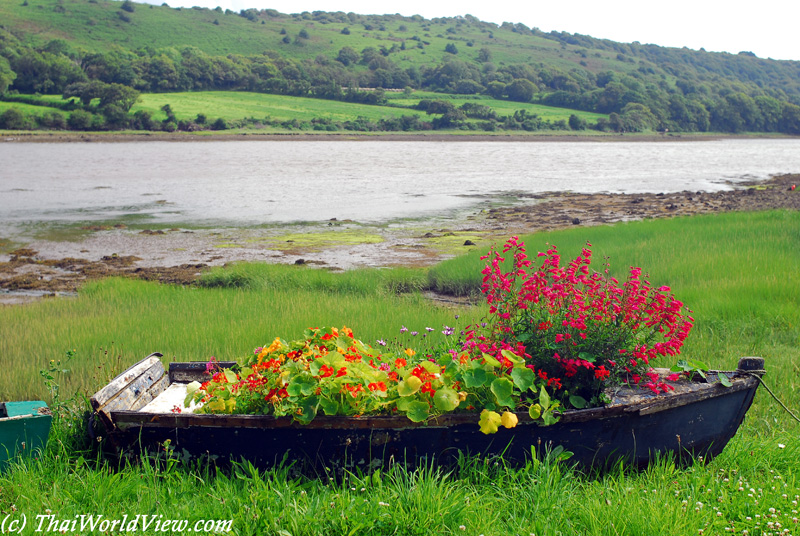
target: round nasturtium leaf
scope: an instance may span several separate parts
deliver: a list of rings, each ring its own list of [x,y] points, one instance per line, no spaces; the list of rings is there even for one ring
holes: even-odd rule
[[[518,419],[517,415],[509,411],[505,411],[501,417],[501,424],[506,428],[511,428],[515,427],[518,423]]]
[[[442,388],[437,390],[433,398],[433,401],[436,408],[444,412],[450,412],[457,408],[460,402],[459,395],[455,390],[448,388]]]
[[[498,405],[501,406],[514,407],[514,403],[511,397],[513,390],[513,383],[507,378],[496,378],[491,385],[491,392],[495,395]]]
[[[480,415],[479,426],[482,433],[487,434],[496,433],[502,420],[500,415],[496,412],[484,409]]]
[[[421,422],[425,420],[429,417],[429,407],[427,403],[419,401],[415,401],[408,405],[407,416],[412,422]]]

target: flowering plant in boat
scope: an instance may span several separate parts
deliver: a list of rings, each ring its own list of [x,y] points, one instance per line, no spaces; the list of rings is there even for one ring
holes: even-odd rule
[[[589,243],[573,261],[563,264],[555,246],[537,256],[543,261],[537,268],[528,257],[523,244],[513,237],[504,245],[502,253],[493,249],[487,254],[482,288],[490,308],[490,333],[473,333],[468,344],[485,344],[489,341],[512,341],[523,346],[526,364],[555,391],[555,397],[567,407],[581,408],[600,405],[605,402],[604,388],[621,384],[638,385],[655,393],[670,391],[672,387],[651,370],[650,362],[659,356],[676,356],[693,326],[694,320],[666,286],[655,287],[643,278],[641,268],[631,267],[626,282],[610,276],[608,265],[602,273],[590,271],[592,252]],[[510,269],[506,270],[506,258],[510,256]]]
[[[607,273],[590,273],[591,251],[588,245],[574,261],[562,266],[556,247],[539,254],[543,261],[537,269],[528,258],[523,245],[513,236],[500,252],[492,249],[487,256],[482,288],[490,308],[485,320],[464,330],[464,337],[425,351],[406,347],[377,349],[357,339],[349,328],[308,328],[301,340],[287,341],[277,338],[268,346],[260,347],[235,370],[221,370],[209,363],[210,380],[189,385],[186,403],[200,403],[199,413],[249,413],[288,416],[304,424],[321,415],[403,415],[417,423],[451,412],[475,412],[482,432],[494,433],[502,426],[510,428],[517,424],[520,412],[543,424],[555,423],[562,408],[584,408],[605,403],[604,388],[626,384],[665,393],[672,388],[650,370],[650,362],[660,355],[677,355],[694,322],[666,287],[655,288],[641,278],[641,269],[633,268],[623,284]],[[453,335],[453,328],[446,328],[445,335]]]

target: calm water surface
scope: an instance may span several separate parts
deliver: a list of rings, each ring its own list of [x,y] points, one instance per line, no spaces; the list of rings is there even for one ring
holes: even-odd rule
[[[517,194],[565,190],[580,192],[665,192],[727,189],[744,180],[765,179],[774,174],[800,171],[800,140],[724,140],[696,142],[421,142],[276,141],[93,143],[7,143],[0,146],[0,228],[39,222],[101,221],[137,217],[146,222],[234,225],[348,219],[366,222],[387,222],[485,205]]]

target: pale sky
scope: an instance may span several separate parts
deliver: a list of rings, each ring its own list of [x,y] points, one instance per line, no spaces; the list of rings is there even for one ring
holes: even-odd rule
[[[582,34],[624,42],[652,43],[662,46],[730,52],[750,51],[762,58],[800,60],[800,40],[797,36],[797,25],[800,20],[800,0],[764,0],[757,3],[713,0],[671,0],[667,2],[648,2],[641,0],[525,0],[498,2],[483,0],[448,0],[444,1],[406,0],[399,2],[382,2],[363,0],[165,0],[171,7],[220,7],[237,11],[247,8],[272,8],[284,13],[299,13],[305,11],[340,11],[367,14],[399,13],[405,16],[419,14],[426,18],[445,17],[470,14],[483,21],[501,23],[505,21],[524,24],[548,32],[554,30]],[[164,0],[137,0],[160,5]]]

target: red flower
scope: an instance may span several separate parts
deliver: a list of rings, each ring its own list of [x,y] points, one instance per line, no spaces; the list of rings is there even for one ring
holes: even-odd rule
[[[432,386],[431,382],[425,382],[421,388],[422,389],[420,389],[422,393],[427,393],[432,397],[434,396],[435,392],[435,391]]]
[[[368,384],[368,387],[370,391],[382,391],[386,392],[387,388],[385,383],[381,381],[382,382],[375,382]]]
[[[407,365],[407,361],[403,358],[397,358],[394,363],[396,368],[402,368],[406,366]]]
[[[347,374],[347,370],[346,367],[343,367],[339,369],[336,374],[336,377],[341,377],[346,375]]]
[[[610,373],[605,367],[601,365],[600,367],[596,368],[594,374],[596,379],[603,380],[607,379],[610,375]]]
[[[334,373],[334,369],[332,366],[326,365],[322,365],[319,370],[321,378],[325,378],[333,375]]]

